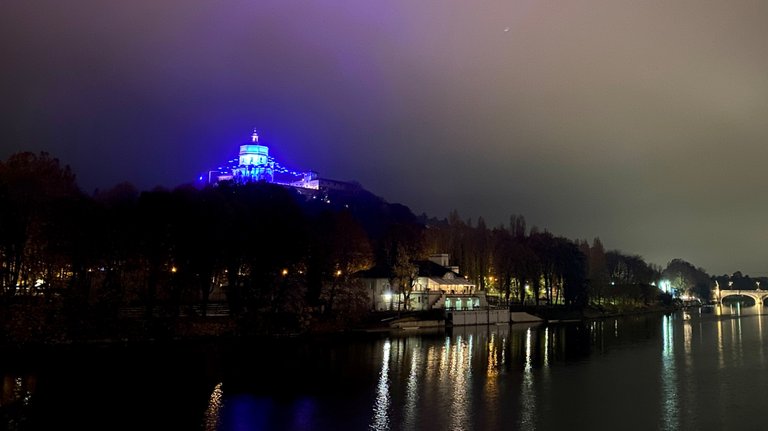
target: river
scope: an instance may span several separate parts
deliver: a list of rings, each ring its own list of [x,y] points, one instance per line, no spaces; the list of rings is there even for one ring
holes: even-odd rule
[[[273,430],[735,430],[764,429],[768,384],[768,316],[762,307],[721,307],[714,309],[698,308],[666,314],[638,315],[580,323],[534,324],[464,327],[428,332],[407,332],[240,343],[182,343],[129,346],[92,346],[4,352],[0,356],[2,383],[0,410],[4,430],[58,429]]]

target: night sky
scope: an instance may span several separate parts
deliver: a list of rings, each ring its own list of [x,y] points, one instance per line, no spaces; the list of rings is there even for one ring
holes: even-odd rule
[[[463,219],[484,217],[490,227],[508,222],[510,214],[523,214],[530,224],[573,239],[601,238],[606,248],[639,255],[659,266],[678,256],[716,275],[740,271],[753,276],[768,274],[768,201],[765,197],[768,151],[768,3],[738,0],[704,2],[689,0],[508,0],[504,1],[412,0],[361,1],[357,0],[182,0],[5,0],[0,5],[0,158],[21,150],[47,151],[72,167],[86,193],[127,180],[143,190],[160,185],[170,188],[193,181],[199,173],[233,158],[254,127],[282,165],[340,180],[355,180],[385,199],[443,219],[455,208]]]

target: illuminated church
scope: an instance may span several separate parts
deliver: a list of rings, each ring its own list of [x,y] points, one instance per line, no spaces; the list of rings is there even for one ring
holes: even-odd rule
[[[238,158],[230,160],[226,166],[221,166],[204,174],[199,176],[198,181],[206,185],[214,185],[222,181],[231,181],[237,184],[243,184],[262,181],[307,190],[326,190],[357,191],[362,187],[357,183],[318,178],[315,171],[307,171],[303,172],[290,170],[279,164],[274,158],[269,155],[269,147],[260,143],[257,131],[254,128],[250,141],[239,146]]]
[[[274,182],[275,161],[269,158],[269,147],[259,144],[259,138],[256,130],[254,129],[250,142],[240,146],[238,161],[238,165],[232,169],[232,174],[235,181],[239,183],[258,181]]]

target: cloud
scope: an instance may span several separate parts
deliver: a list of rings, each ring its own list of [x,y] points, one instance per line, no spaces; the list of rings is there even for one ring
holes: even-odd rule
[[[759,240],[763,238],[762,162],[767,156],[766,104],[765,5],[739,0],[726,3],[590,0],[582,2],[488,1],[481,4],[456,1],[247,1],[213,3],[205,1],[41,2],[7,2],[0,6],[0,53],[10,66],[0,70],[2,157],[20,149],[46,148],[72,165],[86,189],[130,180],[142,187],[190,181],[200,171],[233,157],[237,147],[255,125],[285,164],[341,179],[354,179],[386,198],[439,217],[454,209],[473,220],[482,215],[490,226],[506,222],[511,213],[526,215],[530,223],[573,238],[600,236],[607,247],[640,254],[659,265],[676,256],[715,272],[763,273]]]

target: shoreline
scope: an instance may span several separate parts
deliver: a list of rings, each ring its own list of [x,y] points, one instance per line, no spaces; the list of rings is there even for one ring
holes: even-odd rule
[[[272,340],[352,339],[362,337],[442,332],[454,328],[489,326],[485,324],[469,325],[457,325],[443,324],[405,329],[391,326],[372,314],[367,321],[359,325],[348,326],[319,324],[302,332],[260,333],[241,333],[231,322],[227,324],[220,321],[197,321],[193,323],[180,323],[177,327],[162,333],[142,333],[138,331],[90,337],[69,337],[65,334],[40,330],[33,334],[25,334],[8,331],[1,336],[0,347],[5,351],[41,347],[50,347],[160,344],[226,342],[242,342]],[[676,307],[666,306],[652,306],[648,307],[618,308],[605,308],[587,307],[583,309],[569,309],[562,307],[528,307],[520,310],[542,320],[499,322],[492,325],[521,325],[533,323],[550,324],[570,324],[603,319],[653,313],[663,313],[675,311]],[[408,319],[419,321],[418,316],[412,316]],[[434,311],[429,316],[430,320],[434,320]]]

